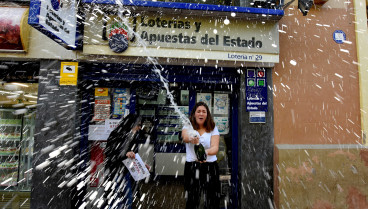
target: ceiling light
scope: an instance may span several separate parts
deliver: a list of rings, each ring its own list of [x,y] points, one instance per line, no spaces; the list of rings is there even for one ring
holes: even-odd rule
[[[24,87],[29,87],[29,86],[24,84],[18,83],[10,83],[12,84]]]

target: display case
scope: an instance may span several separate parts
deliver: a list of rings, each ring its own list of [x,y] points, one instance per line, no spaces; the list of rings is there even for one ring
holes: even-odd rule
[[[30,188],[30,174],[28,174],[28,179],[25,178],[25,173],[27,169],[30,173],[33,143],[34,121],[34,112],[30,111],[30,113],[22,114],[14,114],[16,110],[14,109],[0,109],[0,190],[6,189],[9,190],[15,189],[16,186],[22,186],[22,189],[29,190]]]

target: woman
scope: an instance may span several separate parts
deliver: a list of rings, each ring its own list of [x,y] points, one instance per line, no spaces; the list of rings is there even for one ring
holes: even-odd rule
[[[216,155],[219,149],[219,133],[207,105],[203,102],[197,102],[191,112],[190,117],[191,127],[187,125],[183,127],[182,134],[183,141],[186,143],[186,160],[184,174],[184,185],[186,193],[186,208],[189,209],[199,208],[202,191],[204,196],[204,208],[213,209],[219,208],[220,191],[219,170]],[[204,146],[207,157],[205,161],[198,162],[193,146],[197,144],[200,143]],[[195,131],[195,134],[193,134],[192,126]]]
[[[120,208],[131,208],[132,202],[133,187],[131,181],[129,172],[124,165],[123,162],[127,157],[134,159],[135,155],[138,151],[138,147],[137,142],[140,138],[142,134],[141,131],[141,117],[134,114],[128,114],[122,121],[110,134],[107,140],[107,144],[105,150],[105,170],[106,178],[104,182],[104,196],[106,200],[101,208],[107,208],[111,209]]]

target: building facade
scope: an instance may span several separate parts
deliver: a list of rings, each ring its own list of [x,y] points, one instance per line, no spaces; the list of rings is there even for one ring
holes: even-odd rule
[[[180,139],[181,126],[171,100],[166,99],[170,91],[174,102],[186,116],[197,101],[205,101],[210,105],[221,134],[219,158],[221,181],[221,208],[365,208],[368,191],[365,179],[367,175],[367,153],[361,132],[365,130],[364,74],[367,63],[363,45],[367,38],[358,31],[366,31],[366,11],[359,11],[362,2],[316,2],[306,17],[299,12],[295,3],[281,11],[274,6],[275,2],[211,2],[196,4],[181,2],[169,2],[85,0],[78,5],[60,4],[50,1],[14,1],[3,3],[3,7],[30,7],[28,23],[34,27],[30,29],[28,50],[16,53],[7,51],[0,52],[1,61],[12,71],[9,62],[37,62],[36,76],[38,101],[35,108],[34,143],[32,155],[32,189],[12,189],[19,192],[16,198],[13,191],[7,193],[14,207],[49,208],[96,208],[103,188],[103,150],[109,132],[125,114],[134,112],[144,117],[148,138],[140,143],[139,154],[152,167],[150,180],[141,184],[134,206],[144,208],[183,208],[185,203],[183,187],[183,167],[185,160],[185,149]],[[64,9],[72,13],[61,16]],[[7,84],[13,80],[2,79]]]
[[[360,49],[366,45],[366,11],[361,12],[359,8],[366,8],[364,1],[345,2],[327,1],[315,5],[308,14],[307,18],[301,16],[296,10],[296,6],[285,9],[285,15],[280,22],[280,62],[275,67],[273,73],[274,94],[275,144],[274,188],[275,196],[275,204],[280,208],[367,208],[367,186],[365,180],[367,176],[367,154],[366,141],[360,131],[364,130],[365,118],[364,86],[366,62],[366,54]],[[337,33],[342,33],[343,41],[339,42],[336,38]]]

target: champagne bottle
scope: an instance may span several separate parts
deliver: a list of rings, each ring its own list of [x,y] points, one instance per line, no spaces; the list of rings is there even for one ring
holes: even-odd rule
[[[199,144],[194,145],[195,154],[196,154],[198,162],[199,161],[205,161],[207,159],[207,155],[205,151],[205,149],[201,143],[197,143]]]
[[[199,144],[194,145],[194,150],[198,161],[205,161],[207,159],[207,155],[206,154],[205,149],[201,143],[197,143]],[[189,134],[190,138],[199,137],[199,133],[195,130],[194,130],[192,126],[189,126],[188,129],[188,136]]]

